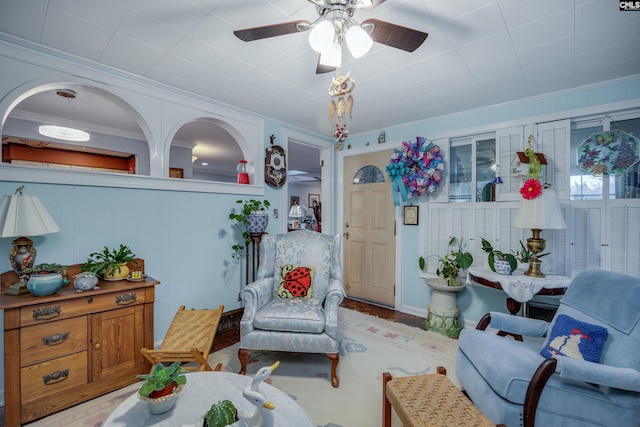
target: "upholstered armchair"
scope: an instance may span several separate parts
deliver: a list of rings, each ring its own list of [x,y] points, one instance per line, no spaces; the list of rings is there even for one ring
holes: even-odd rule
[[[246,359],[250,350],[259,350],[307,353],[326,353],[331,362],[331,381],[334,388],[339,386],[337,367],[339,360],[339,347],[341,336],[338,324],[338,308],[344,297],[341,255],[341,239],[339,235],[334,237],[307,230],[301,230],[279,235],[263,235],[260,246],[260,259],[256,281],[246,286],[240,294],[245,304],[244,313],[240,323],[240,348],[238,354],[241,365],[240,374],[246,374]]]
[[[478,329],[490,327],[499,334],[481,330],[466,329],[460,334],[456,374],[466,392],[483,413],[495,423],[503,423],[510,427],[523,425],[527,427],[538,426],[640,426],[640,279],[606,271],[590,270],[581,273],[575,277],[551,322],[492,312],[479,322]],[[523,336],[540,337],[537,345],[531,340],[520,341]]]

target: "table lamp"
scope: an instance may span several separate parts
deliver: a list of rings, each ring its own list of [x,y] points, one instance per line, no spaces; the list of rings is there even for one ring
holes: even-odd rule
[[[293,219],[301,222],[304,218],[305,214],[305,207],[297,204],[294,204],[291,208],[290,212],[289,213],[289,217],[295,218]],[[299,226],[295,227],[293,223],[291,228],[299,228]]]
[[[513,227],[520,228],[527,228],[531,229],[533,236],[527,239],[527,248],[534,254],[529,262],[529,268],[524,274],[528,276],[540,278],[545,277],[540,268],[541,262],[536,255],[545,249],[545,241],[541,236],[542,229],[565,229],[566,225],[559,207],[556,192],[550,189],[544,189],[541,195],[537,198],[528,200],[523,198],[514,222]]]
[[[17,237],[13,242],[13,246],[9,254],[10,263],[20,280],[12,285],[5,291],[6,295],[19,295],[28,292],[27,285],[28,275],[23,272],[34,265],[37,253],[32,240],[23,236],[37,236],[60,232],[59,228],[44,206],[35,195],[22,195],[23,185],[16,190],[15,195],[5,195],[0,203],[0,238]]]

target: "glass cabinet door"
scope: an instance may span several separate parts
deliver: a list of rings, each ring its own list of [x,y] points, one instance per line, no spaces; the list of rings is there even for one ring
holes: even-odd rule
[[[450,173],[450,185],[449,198],[450,202],[494,201],[493,180],[495,176],[495,167],[496,145],[494,136],[484,136],[451,141],[450,153],[451,163],[449,167]]]

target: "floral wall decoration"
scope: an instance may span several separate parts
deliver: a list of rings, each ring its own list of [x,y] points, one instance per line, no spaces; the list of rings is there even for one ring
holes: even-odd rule
[[[639,156],[640,140],[632,135],[622,130],[617,129],[609,131],[594,133],[587,138],[577,147],[578,167],[581,171],[595,176],[600,175],[617,175],[622,174],[640,160]]]
[[[443,160],[439,146],[434,144],[423,137],[417,137],[415,142],[404,141],[399,149],[395,149],[391,156],[390,164],[386,167],[387,173],[392,182],[392,189],[395,206],[399,206],[401,201],[406,202],[410,200],[427,194],[436,192],[445,171]]]

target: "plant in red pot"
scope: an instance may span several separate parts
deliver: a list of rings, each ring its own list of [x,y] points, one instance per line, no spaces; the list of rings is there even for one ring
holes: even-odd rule
[[[181,366],[181,362],[177,361],[167,367],[160,363],[156,364],[149,374],[141,374],[136,376],[145,380],[138,392],[138,397],[143,401],[147,402],[149,410],[152,414],[157,414],[165,412],[172,408],[178,395],[188,380],[184,374],[186,372]]]

